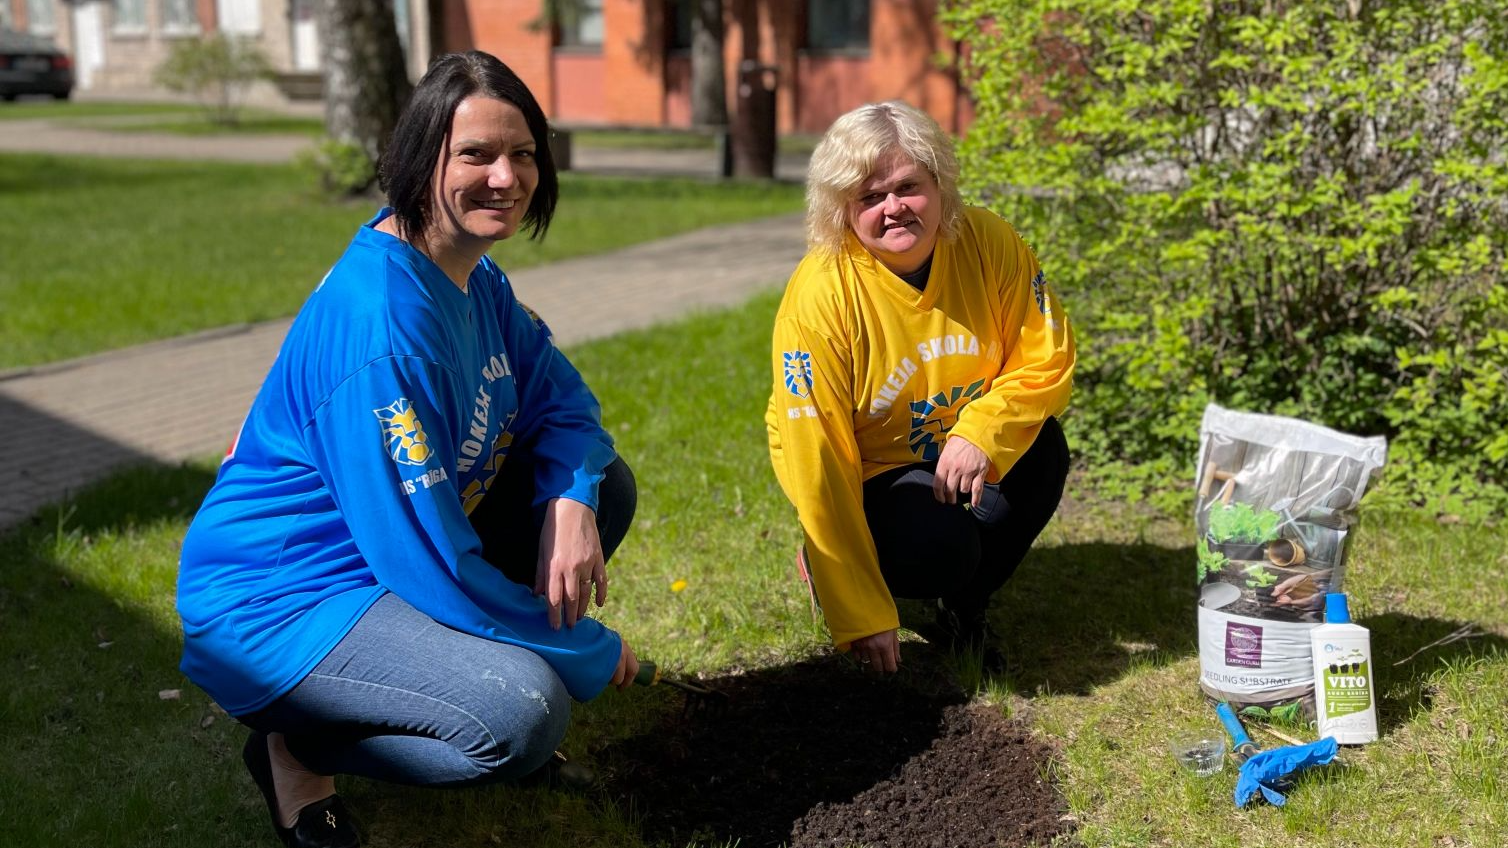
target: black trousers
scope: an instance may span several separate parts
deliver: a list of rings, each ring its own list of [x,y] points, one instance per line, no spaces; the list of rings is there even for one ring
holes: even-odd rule
[[[881,572],[893,596],[900,598],[941,598],[950,609],[966,612],[983,611],[991,596],[1010,578],[1057,508],[1062,495],[1071,457],[1059,421],[1049,416],[1032,445],[998,484],[990,486],[980,506],[989,508],[991,523],[982,522],[973,511],[936,501],[932,488],[936,462],[903,466],[880,474],[864,483],[864,508],[869,529],[876,546]]]
[[[545,510],[543,504],[536,506],[535,465],[530,453],[515,446],[510,452],[493,484],[468,519],[482,542],[484,559],[499,569],[512,581],[533,587]],[[596,522],[605,559],[610,559],[631,526],[638,502],[634,475],[622,458],[618,457],[605,470],[605,476],[599,487],[599,504],[596,514]]]

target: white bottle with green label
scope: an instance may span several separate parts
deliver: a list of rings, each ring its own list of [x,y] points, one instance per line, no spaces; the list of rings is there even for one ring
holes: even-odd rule
[[[1332,593],[1326,596],[1325,623],[1313,628],[1311,635],[1314,665],[1316,710],[1320,737],[1333,737],[1338,744],[1355,745],[1376,741],[1378,737],[1369,630],[1351,622],[1346,594]]]

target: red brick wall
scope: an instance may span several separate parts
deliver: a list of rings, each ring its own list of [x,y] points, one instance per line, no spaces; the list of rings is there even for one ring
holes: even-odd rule
[[[805,4],[823,0],[727,0],[726,59],[730,111],[736,108],[739,63],[747,57],[778,69],[777,125],[780,132],[821,132],[841,113],[870,100],[901,98],[931,113],[946,129],[961,131],[971,116],[948,67],[937,67],[933,57],[953,55],[954,45],[934,22],[937,0],[871,0],[871,46],[868,55],[807,54],[803,50]],[[666,56],[667,5],[661,0],[603,0],[605,43],[599,55],[553,50],[549,30],[528,27],[541,16],[542,0],[446,0],[444,50],[478,48],[496,54],[520,74],[553,118],[572,122],[654,126],[689,125],[689,59]]]
[[[600,52],[555,51],[552,61],[555,98],[553,104],[544,104],[551,120],[572,123],[588,123],[599,122],[606,109],[604,98],[604,59]]]
[[[821,133],[836,117],[865,102],[899,98],[927,111],[946,128],[955,131],[961,128],[959,105],[962,100],[951,72],[933,61],[939,54],[952,57],[955,46],[935,21],[937,0],[872,0],[870,15],[870,48],[867,55],[848,53],[815,53],[804,51],[805,4],[823,0],[733,0],[735,8],[747,15],[749,7],[756,7],[762,61],[777,63],[780,75],[777,109],[779,132]]]
[[[936,23],[936,0],[877,0],[871,4],[871,58],[869,73],[874,100],[901,99],[928,112],[945,127],[951,127],[956,107],[956,87],[948,73],[934,62],[936,55],[953,55],[953,44]]]
[[[790,125],[781,127],[781,131],[793,131],[805,133],[821,133],[840,115],[859,105],[879,98],[873,95],[870,79],[869,60],[859,57],[805,55],[797,57],[796,78],[800,99]]]
[[[470,43],[453,49],[477,48],[492,53],[510,67],[529,87],[537,100],[546,108],[554,101],[551,61],[551,34],[548,28],[530,26],[542,17],[541,0],[465,0]]]
[[[605,102],[604,121],[615,124],[661,126],[665,125],[665,5],[657,0],[604,0],[603,91]]]
[[[665,125],[673,127],[689,127],[691,123],[691,74],[689,53],[679,51],[667,57],[665,68]],[[730,85],[728,96],[730,105],[734,96]]]

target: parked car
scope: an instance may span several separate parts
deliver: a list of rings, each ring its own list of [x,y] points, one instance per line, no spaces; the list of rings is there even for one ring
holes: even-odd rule
[[[60,100],[69,98],[74,85],[73,65],[70,57],[48,39],[0,27],[0,97],[7,101],[26,94],[49,95]]]

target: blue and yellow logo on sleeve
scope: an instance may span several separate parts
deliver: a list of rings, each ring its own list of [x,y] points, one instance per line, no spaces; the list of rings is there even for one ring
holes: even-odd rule
[[[783,353],[784,373],[784,382],[787,389],[793,396],[804,399],[809,397],[813,384],[813,370],[810,352],[797,350]]]
[[[521,301],[515,301],[517,305],[531,320],[539,331],[553,344],[554,342],[553,332],[547,324],[539,314]]]
[[[400,465],[423,466],[432,454],[422,425],[407,398],[399,398],[387,407],[372,410],[382,424],[386,447],[391,458]]]
[[[1045,276],[1045,271],[1039,269],[1037,273],[1030,282],[1039,311],[1044,315],[1050,314],[1050,306],[1047,295],[1047,282]]]

